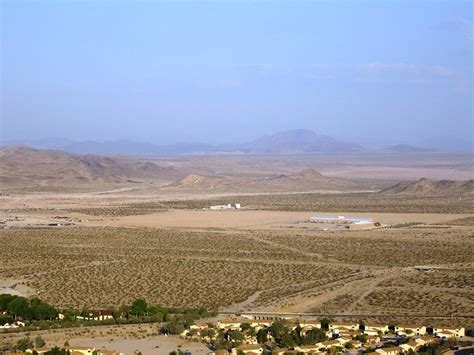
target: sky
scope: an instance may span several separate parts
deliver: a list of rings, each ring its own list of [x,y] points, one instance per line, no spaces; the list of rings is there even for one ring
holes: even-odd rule
[[[52,137],[79,140],[107,140],[124,139],[165,144],[177,142],[205,142],[215,144],[245,141],[262,135],[290,129],[304,128],[345,140],[382,145],[401,143],[452,149],[472,149],[473,125],[473,5],[471,1],[382,0],[378,1],[151,1],[46,1],[0,0],[1,18],[0,137],[4,140],[41,139]]]

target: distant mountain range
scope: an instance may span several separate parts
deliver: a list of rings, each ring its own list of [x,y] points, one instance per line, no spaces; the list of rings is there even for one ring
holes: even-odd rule
[[[260,137],[254,140],[238,144],[214,145],[202,143],[179,143],[167,145],[160,145],[151,143],[120,140],[103,142],[91,141],[72,141],[63,139],[12,141],[3,142],[3,146],[18,144],[40,149],[57,149],[71,153],[82,154],[115,155],[169,155],[202,154],[234,153],[247,154],[295,154],[356,152],[368,150],[360,144],[337,139],[308,130],[302,129],[297,129]],[[390,146],[385,149],[391,152],[418,152],[427,151],[426,149],[405,145]]]
[[[277,174],[258,176],[241,176],[218,174],[212,174],[201,175],[175,167],[161,166],[151,161],[146,161],[135,158],[91,155],[82,155],[53,150],[42,150],[21,146],[10,146],[0,149],[0,184],[6,187],[34,186],[37,190],[61,188],[72,190],[77,186],[89,186],[121,184],[133,183],[131,184],[156,182],[163,193],[188,192],[216,193],[308,191],[313,190],[360,190],[360,186],[355,182],[324,176],[311,168],[290,174]]]
[[[153,184],[165,194],[182,193],[256,193],[328,190],[337,191],[355,191],[364,189],[360,182],[326,176],[315,170],[309,169],[283,174],[235,174],[206,172],[200,173],[178,164],[169,164],[160,159],[149,160],[120,156],[114,157],[88,154],[84,155],[69,153],[56,150],[42,150],[21,146],[10,146],[0,149],[0,185],[5,188],[11,187],[20,189],[27,186],[34,187],[39,191],[45,189],[63,188],[70,192],[76,186],[99,186],[119,184],[124,185]],[[417,181],[402,182],[379,192],[385,195],[416,196],[466,196],[474,191],[474,180],[461,181],[421,179]],[[287,141],[278,136],[269,138],[276,150],[271,151],[286,151]],[[300,149],[307,147],[302,139],[303,145]],[[273,142],[281,142],[281,146]],[[223,161],[229,158],[223,157]]]

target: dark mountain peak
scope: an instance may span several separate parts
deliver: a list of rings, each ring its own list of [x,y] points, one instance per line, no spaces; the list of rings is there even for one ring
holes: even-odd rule
[[[293,154],[291,153],[308,153],[323,152],[327,153],[355,151],[361,150],[361,146],[357,144],[338,140],[328,136],[319,134],[310,130],[304,129],[297,129],[293,130],[278,132],[269,136],[264,136],[243,144],[238,149],[244,152],[251,153]]]
[[[322,136],[315,132],[311,130],[305,129],[293,129],[295,130],[290,130],[277,132],[272,135],[270,135],[270,137],[277,138],[300,139],[313,139]]]
[[[429,152],[434,150],[418,147],[406,144],[399,144],[397,145],[390,146],[385,148],[385,150],[394,152],[403,153],[407,153],[414,152],[412,153],[421,152]]]

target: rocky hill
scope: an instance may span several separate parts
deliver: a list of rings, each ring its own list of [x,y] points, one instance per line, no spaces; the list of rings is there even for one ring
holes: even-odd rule
[[[191,174],[179,180],[164,187],[163,190],[170,191],[179,191],[220,192],[227,192],[231,193],[236,192],[277,192],[300,191],[331,190],[345,191],[350,190],[358,190],[359,188],[356,183],[340,179],[327,177],[312,169],[305,170],[291,174],[276,174],[260,177],[252,177],[221,175],[205,175]]]
[[[5,182],[20,181],[40,182],[51,184],[59,182],[78,182],[124,182],[133,179],[165,179],[170,180],[180,175],[174,169],[161,167],[153,163],[138,160],[119,157],[110,157],[90,155],[78,155],[52,150],[41,150],[29,148],[22,146],[10,146],[0,150],[0,179]]]
[[[459,196],[474,193],[474,180],[461,181],[445,180],[432,180],[423,178],[413,182],[401,182],[391,187],[381,191],[382,194],[391,195],[403,195],[432,196]]]

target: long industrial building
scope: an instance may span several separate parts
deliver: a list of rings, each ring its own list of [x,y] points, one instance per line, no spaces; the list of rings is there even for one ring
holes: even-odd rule
[[[372,219],[364,217],[358,217],[336,216],[314,216],[310,218],[310,222],[321,223],[342,224],[367,223],[373,223]]]

